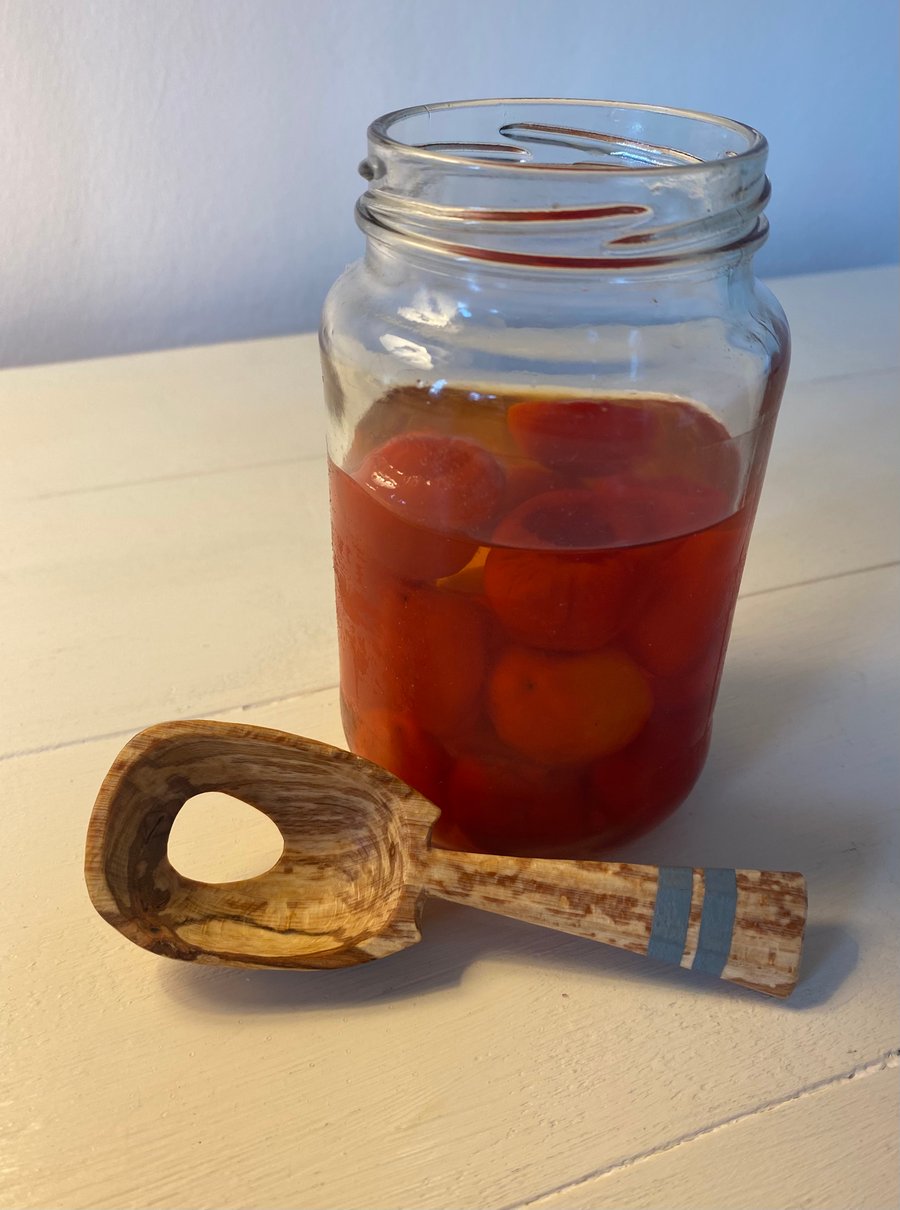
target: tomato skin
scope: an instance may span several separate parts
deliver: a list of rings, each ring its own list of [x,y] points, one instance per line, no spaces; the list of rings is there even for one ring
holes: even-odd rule
[[[487,668],[491,631],[489,614],[475,597],[446,592],[426,586],[404,586],[389,602],[376,654],[397,688],[404,707],[428,731],[444,738],[466,727],[477,710]]]
[[[669,677],[683,674],[703,660],[712,647],[721,648],[723,627],[727,633],[743,563],[746,529],[739,524],[693,534],[683,539],[657,567],[652,592],[626,628],[623,637],[624,645],[645,669],[658,676]]]
[[[710,734],[708,714],[701,721],[687,713],[683,719],[676,716],[652,721],[630,745],[595,762],[589,775],[589,816],[591,833],[601,842],[609,842],[623,835],[633,835],[665,817],[688,796],[702,770],[708,750]]]
[[[447,822],[458,829],[473,848],[498,853],[534,850],[575,840],[585,829],[585,808],[582,776],[577,771],[551,769],[501,750],[465,754],[457,760],[449,777],[446,800]]]
[[[466,438],[429,433],[410,432],[390,439],[367,456],[354,477],[361,486],[383,505],[408,517],[413,523],[444,533],[467,533],[491,524],[503,499],[506,483],[504,472],[496,458],[474,442]]]
[[[388,770],[432,801],[440,797],[450,763],[449,758],[435,737],[428,734],[409,713],[377,709],[362,713],[352,725],[352,747],[355,752]]]
[[[658,424],[655,412],[630,400],[610,398],[598,400],[528,401],[514,404],[507,413],[510,431],[527,456],[553,470],[589,475],[601,475],[627,469],[643,452],[652,449]]]
[[[357,576],[362,582],[370,575],[374,586],[386,574],[414,582],[426,582],[454,574],[467,564],[477,549],[477,543],[467,539],[436,533],[412,521],[381,503],[350,476],[332,467],[331,492],[335,570],[338,583],[346,576]]]
[[[582,655],[554,654],[518,647],[508,647],[501,652],[490,674],[488,684],[489,709],[496,732],[505,744],[528,758],[552,766],[578,765],[615,751],[633,740],[649,718],[654,701],[646,678],[626,653],[610,648]]]

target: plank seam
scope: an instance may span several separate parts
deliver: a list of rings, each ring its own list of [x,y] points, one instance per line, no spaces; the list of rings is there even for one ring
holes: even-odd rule
[[[864,1078],[900,1066],[900,1047],[882,1053],[879,1057],[849,1070],[812,1083],[787,1096],[763,1102],[748,1110],[720,1120],[600,1169],[594,1171],[522,1201],[511,1203],[501,1210],[525,1210],[545,1204],[558,1195],[572,1191],[698,1140],[762,1114],[817,1095],[845,1084],[851,1080]]]
[[[104,483],[39,493],[27,498],[33,500],[48,500],[78,495],[132,488],[196,478],[249,471],[279,466],[299,465],[314,461],[324,461],[324,441],[323,450],[315,454],[294,456],[231,466],[203,469],[193,469],[170,474],[109,483]]]
[[[314,686],[300,692],[256,701],[211,707],[199,713],[195,712],[177,714],[174,718],[179,721],[190,719],[206,718],[238,711],[248,711],[286,703],[329,691],[339,689],[339,683],[334,682],[324,685]],[[151,724],[145,723],[137,726],[131,726],[113,731],[10,752],[0,755],[0,762],[54,752],[59,750],[122,737],[130,737]]]
[[[224,706],[209,707],[200,714],[190,712],[174,716],[179,719],[204,717],[232,712],[238,710],[245,711],[282,704],[323,692],[339,688],[338,682],[333,682],[325,685],[313,686],[301,692],[245,703],[234,703]],[[739,594],[739,601],[864,574],[900,567],[900,559],[861,568],[849,570],[807,580]],[[0,754],[0,764],[4,761],[56,751],[61,749],[133,734],[142,728],[127,727],[106,733],[95,734],[45,745],[41,745]]]
[[[738,600],[744,600],[780,592],[790,589],[804,587],[866,573],[888,569],[898,566],[900,560],[889,561],[864,567],[836,572],[830,574],[786,584],[739,593]]]

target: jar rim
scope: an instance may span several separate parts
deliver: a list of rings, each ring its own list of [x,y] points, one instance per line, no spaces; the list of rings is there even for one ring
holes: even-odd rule
[[[412,157],[425,163],[477,168],[488,168],[492,171],[573,173],[596,172],[635,175],[676,174],[733,170],[736,164],[767,156],[768,144],[764,135],[752,126],[733,119],[699,110],[624,101],[551,97],[508,97],[504,98],[481,98],[421,104],[391,111],[375,119],[368,128],[370,150],[379,149]],[[437,147],[406,142],[391,135],[389,130],[402,121],[437,112],[494,107],[531,105],[565,109],[588,108],[601,112],[620,110],[684,119],[732,132],[747,144],[740,150],[728,150],[723,156],[712,158],[686,157],[686,162],[626,164],[592,163],[539,163],[524,159],[451,153],[446,143]],[[649,144],[644,146],[672,155],[681,155],[677,150]],[[578,131],[588,137],[596,137],[596,132]],[[479,145],[472,143],[462,143],[471,150]],[[515,150],[511,142],[507,151]],[[643,146],[636,140],[632,145]]]

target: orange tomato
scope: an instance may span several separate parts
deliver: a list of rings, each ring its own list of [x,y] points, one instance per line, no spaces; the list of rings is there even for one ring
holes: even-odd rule
[[[552,765],[576,765],[615,752],[635,738],[648,719],[653,703],[647,680],[631,658],[622,651],[610,649],[579,655],[553,654],[513,646],[502,651],[489,677],[488,692],[489,709],[498,736],[510,747],[536,761]]]

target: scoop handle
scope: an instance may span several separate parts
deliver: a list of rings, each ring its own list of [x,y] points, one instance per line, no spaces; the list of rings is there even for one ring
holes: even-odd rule
[[[775,997],[788,996],[796,985],[807,909],[806,881],[800,873],[637,865],[626,863],[515,858],[432,849],[425,869],[425,890],[431,895],[590,939],[709,974]]]

